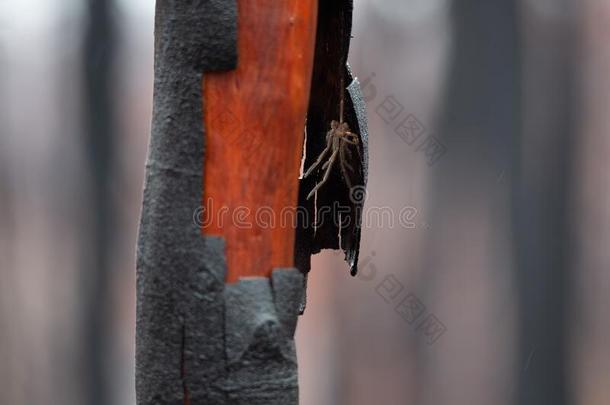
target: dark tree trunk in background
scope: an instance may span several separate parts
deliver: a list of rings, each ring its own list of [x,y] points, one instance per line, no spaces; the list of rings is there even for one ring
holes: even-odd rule
[[[524,23],[524,63],[523,67],[524,111],[523,131],[518,139],[515,155],[513,190],[513,208],[515,259],[519,307],[519,338],[518,397],[515,402],[520,405],[533,405],[546,404],[563,405],[571,403],[568,384],[568,354],[567,347],[571,251],[570,212],[568,205],[570,193],[575,113],[577,105],[573,65],[578,62],[575,52],[575,36],[569,19],[561,18],[564,6],[560,4],[553,7],[558,15],[541,13],[536,7],[526,8]]]
[[[468,369],[473,362],[489,370],[489,360],[500,345],[502,334],[480,338],[490,327],[480,323],[489,312],[510,321],[510,310],[505,303],[516,301],[480,299],[485,290],[499,294],[503,284],[484,285],[486,273],[498,277],[508,269],[509,255],[497,251],[498,242],[510,236],[514,247],[513,263],[516,286],[517,355],[513,365],[516,388],[515,403],[522,405],[568,404],[566,339],[570,245],[568,198],[569,193],[574,107],[574,82],[571,68],[574,62],[573,34],[565,20],[557,21],[528,4],[520,11],[518,2],[495,1],[480,3],[457,0],[454,4],[454,57],[439,137],[448,148],[447,157],[439,163],[432,189],[435,212],[430,257],[434,257],[425,274],[429,289],[439,296],[439,302],[450,302],[452,295],[459,312],[454,316],[444,315],[449,320],[450,350],[464,356],[464,362],[453,357],[438,366],[435,373],[450,373],[456,363],[464,365],[455,370],[457,381],[480,388],[480,383],[468,377],[480,372],[480,368]],[[467,399],[473,403],[492,403],[512,397],[505,376],[478,375],[494,382],[489,389],[502,378],[503,391]],[[511,193],[511,224],[501,223],[501,209],[507,192]],[[451,395],[451,386],[441,392],[432,393],[432,403],[444,403]],[[467,298],[459,292],[461,280],[468,280]],[[434,251],[438,246],[453,246],[449,253]],[[477,347],[465,343],[467,339],[481,341]],[[476,337],[466,328],[474,328],[481,331]],[[462,325],[451,324],[451,319],[462,319]],[[505,361],[497,366],[510,370]],[[486,263],[481,258],[492,258]]]
[[[520,131],[520,60],[517,4],[513,1],[497,0],[478,2],[457,0],[452,3],[451,18],[452,48],[444,103],[441,108],[437,137],[447,149],[446,154],[430,168],[430,226],[426,248],[426,263],[420,282],[426,309],[444,323],[448,331],[432,347],[423,342],[418,351],[422,367],[423,391],[419,404],[470,404],[481,403],[510,404],[510,349],[510,299],[510,251],[506,247],[510,229],[508,196],[509,190],[508,182],[513,144]],[[505,318],[507,322],[498,322],[498,318]]]
[[[89,165],[86,190],[87,216],[91,220],[83,229],[83,266],[81,271],[82,283],[82,316],[83,348],[82,365],[84,372],[84,395],[87,405],[106,405],[113,402],[109,390],[109,375],[105,362],[110,353],[109,343],[111,339],[110,310],[111,251],[112,217],[112,207],[109,187],[112,177],[114,136],[116,132],[113,93],[113,78],[112,71],[115,55],[115,28],[112,17],[113,7],[112,0],[90,0],[88,3],[85,39],[83,46],[83,90],[84,143],[86,160]]]

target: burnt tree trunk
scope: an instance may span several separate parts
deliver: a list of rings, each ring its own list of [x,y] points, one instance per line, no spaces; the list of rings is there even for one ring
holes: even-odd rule
[[[231,220],[205,229],[201,220],[211,209],[201,204],[204,196],[233,208],[241,203],[251,209],[270,202],[296,204],[298,185],[298,161],[304,128],[314,41],[315,1],[292,1],[282,2],[218,0],[187,2],[157,1],[155,33],[155,74],[153,118],[137,256],[137,301],[136,374],[137,403],[142,404],[294,404],[298,403],[296,353],[293,337],[303,290],[303,275],[293,267],[293,236],[277,237],[270,229],[257,233],[235,227]],[[268,256],[279,251],[280,256]]]

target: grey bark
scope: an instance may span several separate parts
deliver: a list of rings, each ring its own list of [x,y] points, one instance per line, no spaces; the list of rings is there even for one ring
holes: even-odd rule
[[[223,238],[203,237],[193,219],[201,200],[203,184],[204,129],[202,122],[201,82],[205,71],[233,69],[236,64],[236,1],[175,2],[158,0],[156,10],[155,39],[155,77],[153,119],[138,245],[137,267],[136,391],[138,404],[183,404],[188,397],[189,404],[295,404],[298,400],[296,356],[293,337],[303,286],[302,274],[295,269],[276,269],[271,279],[252,279],[229,286],[224,285],[226,268]]]

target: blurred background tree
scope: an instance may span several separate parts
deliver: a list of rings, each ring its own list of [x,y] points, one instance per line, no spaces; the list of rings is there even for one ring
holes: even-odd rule
[[[114,70],[116,59],[117,39],[114,4],[113,0],[89,0],[85,19],[84,40],[82,46],[83,114],[84,156],[88,167],[83,172],[84,196],[90,211],[83,224],[82,253],[81,292],[81,313],[82,319],[80,368],[83,372],[85,404],[102,405],[112,403],[110,375],[113,366],[108,361],[114,336],[111,319],[112,257],[116,217],[111,196],[111,187],[116,165],[114,148],[118,130],[116,120],[116,90]]]

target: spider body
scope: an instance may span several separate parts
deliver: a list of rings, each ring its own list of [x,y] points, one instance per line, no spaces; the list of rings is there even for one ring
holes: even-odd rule
[[[351,132],[347,123],[334,120],[331,123],[331,129],[327,132],[326,139],[326,147],[320,154],[317,159],[304,174],[302,178],[307,178],[324,160],[327,155],[330,154],[327,161],[322,165],[321,169],[325,171],[322,179],[310,192],[307,197],[309,200],[325,183],[329,177],[335,162],[338,158],[341,172],[348,187],[350,190],[352,186],[348,171],[354,172],[354,167],[348,162],[352,157],[351,147],[355,147],[359,155],[359,136]]]

